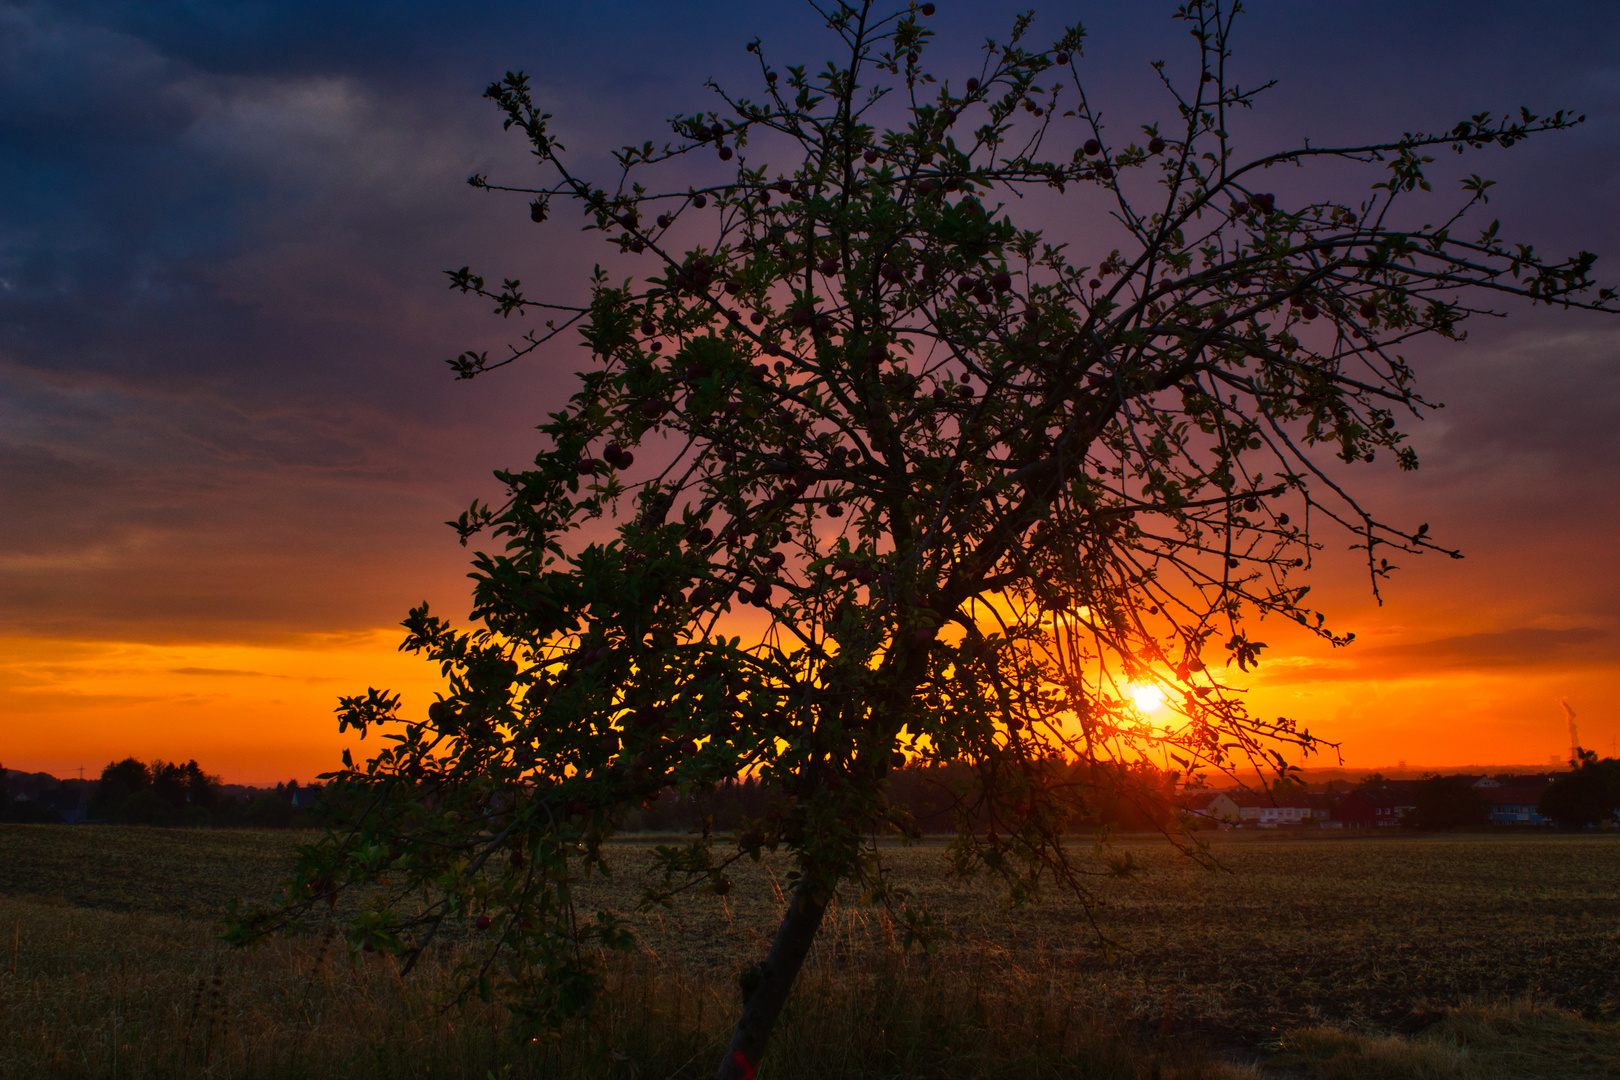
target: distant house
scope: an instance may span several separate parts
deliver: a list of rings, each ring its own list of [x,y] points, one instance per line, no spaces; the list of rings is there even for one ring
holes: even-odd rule
[[[58,814],[66,824],[78,824],[86,822],[88,818],[88,798],[83,787],[63,788],[41,792],[37,800],[38,804]]]
[[[1183,808],[1195,817],[1223,824],[1237,824],[1241,819],[1240,808],[1227,793],[1218,791],[1199,791],[1186,794],[1181,801]]]
[[[1525,784],[1510,786],[1499,786],[1483,790],[1482,794],[1490,806],[1489,816],[1492,823],[1506,825],[1541,825],[1552,824],[1551,819],[1541,816],[1538,811],[1538,804],[1547,784]]]
[[[1275,797],[1253,792],[1239,792],[1230,797],[1237,807],[1241,823],[1246,826],[1265,828],[1311,824],[1328,819],[1328,802],[1323,796],[1307,793],[1292,794]]]
[[[1338,802],[1335,808],[1336,817],[1344,827],[1356,828],[1377,827],[1392,827],[1402,824],[1405,816],[1416,808],[1409,790],[1390,790],[1397,782],[1393,782],[1384,789],[1357,789],[1346,794]]]

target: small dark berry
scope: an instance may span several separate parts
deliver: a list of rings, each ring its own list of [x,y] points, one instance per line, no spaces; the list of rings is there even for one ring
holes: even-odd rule
[[[1163,139],[1158,137],[1153,137],[1148,144],[1148,149],[1151,154],[1157,154],[1162,153],[1165,148],[1165,143]]]
[[[643,336],[652,336],[655,332],[655,327],[651,320],[644,320],[641,324],[640,331]]]
[[[546,207],[543,201],[536,199],[531,204],[531,220],[536,223],[540,223],[546,221]]]
[[[1007,272],[998,272],[991,277],[991,286],[998,292],[1006,292],[1012,287],[1012,278]]]
[[[934,15],[937,9],[935,3],[923,3],[919,9],[924,16],[930,16]]]
[[[707,203],[707,199],[705,195],[701,194],[694,195],[692,202],[697,209],[702,209],[706,207]]]
[[[1102,148],[1101,142],[1094,138],[1086,141],[1083,148],[1084,153],[1088,155],[1094,155],[1100,152]]]
[[[978,91],[980,84],[978,78],[969,78],[966,82],[966,90],[968,94],[972,94]]]
[[[719,158],[723,161],[728,161],[733,157],[733,153],[732,147],[722,146],[719,151]]]
[[[1070,59],[1070,54],[1066,52],[1059,52],[1054,57],[1055,64],[1064,65],[1068,64]]]

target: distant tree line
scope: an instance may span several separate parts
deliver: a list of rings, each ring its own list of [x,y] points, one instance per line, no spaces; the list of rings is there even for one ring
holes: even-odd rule
[[[1620,759],[1599,759],[1595,752],[1577,749],[1571,771],[1555,775],[1539,797],[1538,814],[1554,822],[1560,830],[1583,830],[1612,822],[1620,812]],[[1490,805],[1482,792],[1473,786],[1469,777],[1430,775],[1417,781],[1413,789],[1413,807],[1404,823],[1415,828],[1432,831],[1481,828],[1490,824]],[[1361,782],[1361,788],[1375,790],[1385,781],[1375,773]]]
[[[1173,824],[1172,796],[1178,776],[1144,763],[1128,766],[1086,767],[1084,778],[1076,774],[1079,765],[1052,760],[1031,771],[1030,785],[1079,787],[1083,781],[1090,795],[1067,825],[1075,829],[1107,826],[1119,831],[1144,831],[1166,828]],[[973,780],[972,766],[962,763],[900,767],[889,772],[887,799],[916,834],[955,833],[959,819],[966,819],[976,832],[1004,831],[1029,810],[1027,798],[1000,803],[982,797]],[[790,809],[790,795],[750,776],[696,789],[684,797],[671,787],[627,815],[622,827],[627,831],[684,832],[705,827],[718,834],[772,825]],[[1143,791],[1160,792],[1164,798],[1145,797]]]
[[[321,785],[300,786],[295,779],[263,791],[247,789],[239,794],[227,793],[220,777],[206,772],[194,758],[183,763],[156,759],[150,762],[130,757],[108,764],[90,790],[85,816],[96,822],[174,827],[225,826],[273,828],[318,826]],[[10,792],[4,768],[0,766],[0,821],[11,823],[58,823],[65,819],[60,807],[78,799],[83,788],[62,780],[59,791],[44,792],[40,798],[24,798]],[[59,793],[75,795],[67,800],[57,797]]]
[[[339,788],[284,782],[272,789],[226,792],[220,777],[205,772],[197,762],[142,761],[131,756],[105,766],[88,799],[88,819],[113,824],[279,828],[315,828],[354,795]],[[670,787],[626,815],[625,830],[684,833],[697,828],[724,834],[774,822],[792,802],[786,794],[750,777],[695,790],[683,796]],[[1068,826],[1077,829],[1106,826],[1119,831],[1147,831],[1170,826],[1168,799],[1143,799],[1141,791],[1173,792],[1179,776],[1144,763],[1112,767],[1099,775],[1073,776],[1075,766],[1053,760],[1037,771],[1031,781],[1046,785],[1084,783],[1091,796]],[[963,816],[981,833],[1017,816],[1022,807],[969,799],[976,787],[968,764],[899,767],[890,773],[888,799],[918,834],[952,833]],[[1603,825],[1620,813],[1620,761],[1580,750],[1573,771],[1556,775],[1541,796],[1539,812],[1566,831]],[[1490,804],[1468,777],[1429,775],[1413,784],[1413,808],[1401,823],[1428,832],[1489,827]],[[64,820],[48,799],[17,798],[8,788],[5,770],[0,766],[0,823],[54,823]],[[1288,777],[1272,787],[1278,798],[1305,791],[1304,783]],[[1362,790],[1378,793],[1389,781],[1375,772],[1355,785]]]

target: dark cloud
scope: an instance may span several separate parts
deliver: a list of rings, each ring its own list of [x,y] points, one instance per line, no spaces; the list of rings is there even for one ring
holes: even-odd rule
[[[566,394],[571,344],[498,378],[451,384],[440,361],[466,347],[499,349],[514,329],[445,290],[440,270],[464,264],[573,296],[599,251],[559,222],[535,230],[518,200],[485,197],[462,184],[471,171],[523,178],[530,163],[477,94],[493,75],[526,67],[584,171],[604,170],[606,147],[660,135],[664,116],[713,105],[701,82],[711,76],[746,85],[752,60],[741,45],[759,35],[777,63],[817,61],[826,51],[808,6],[719,3],[510,4],[90,2],[0,4],[0,630],[75,636],[249,637],[390,623],[423,594],[462,600],[464,555],[439,524],[473,497],[493,495],[487,471],[533,454],[532,424]],[[1506,232],[1543,245],[1616,249],[1620,9],[1586,2],[1533,13],[1518,3],[1306,5],[1260,0],[1238,38],[1244,80],[1282,79],[1242,131],[1254,145],[1435,127],[1482,108],[1575,106],[1595,118],[1577,133],[1488,159]],[[1500,510],[1529,498],[1570,505],[1584,490],[1610,522],[1620,393],[1615,332],[1597,321],[1545,322],[1515,313],[1513,337],[1487,331],[1468,353],[1425,355],[1446,410],[1423,434],[1427,470],[1417,478],[1366,472],[1376,496],[1512,548],[1519,527]],[[1186,39],[1165,5],[1050,5],[1037,33],[1077,16],[1092,30],[1085,62],[1122,127],[1169,115],[1146,61],[1185,58]],[[934,21],[945,63],[969,64],[984,36],[1003,34],[1019,4],[944,5]],[[1307,177],[1278,175],[1277,190],[1303,198]]]
[[[1404,645],[1370,648],[1362,654],[1369,658],[1394,658],[1432,669],[1438,666],[1490,667],[1590,662],[1612,662],[1614,650],[1610,632],[1594,627],[1556,628],[1520,627],[1504,631],[1463,635]]]
[[[287,678],[287,676],[249,670],[196,667],[181,667],[168,669],[170,674],[185,676],[227,677]]]

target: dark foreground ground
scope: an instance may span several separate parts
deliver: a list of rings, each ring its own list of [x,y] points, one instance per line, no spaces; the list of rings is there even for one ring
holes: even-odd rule
[[[805,1001],[870,1000],[868,1012],[897,993],[911,1001],[940,993],[921,1025],[947,1029],[950,1010],[974,1013],[957,1042],[973,1043],[972,1025],[1058,1024],[1044,1037],[1088,1046],[1102,1026],[1134,1048],[1201,1047],[1208,1060],[1122,1063],[1118,1075],[1233,1075],[1231,1060],[1259,1061],[1279,1076],[1620,1076],[1620,838],[1597,836],[1338,837],[1224,834],[1211,839],[1222,869],[1210,872],[1148,838],[1121,842],[1143,869],[1133,881],[1097,879],[1096,929],[1078,902],[1058,894],[1025,909],[1007,909],[988,882],[945,880],[939,844],[890,851],[896,874],[940,911],[953,937],[936,958],[898,958],[887,913],[849,900],[836,908],[819,949]],[[269,897],[300,835],[270,832],[0,826],[0,927],[10,954],[0,966],[0,1076],[315,1075],[296,1063],[342,1033],[313,1034],[350,1009],[342,1028],[421,1029],[413,1009],[444,1027],[402,1072],[350,1062],[347,1075],[484,1076],[484,1072],[430,1068],[420,1053],[473,1063],[453,1041],[497,1020],[433,1010],[430,973],[412,983],[371,957],[357,968],[320,942],[279,943],[250,957],[220,949],[211,927],[226,902]],[[696,896],[672,910],[638,917],[644,949],[632,978],[647,1001],[708,1002],[709,1013],[679,1021],[718,1038],[736,1002],[726,999],[737,969],[761,955],[779,907],[778,863],[742,870],[727,900]],[[817,1014],[820,1034],[795,1034],[817,1046],[837,1037],[882,1044],[841,1075],[999,1075],[962,1048],[913,1032],[944,1064],[906,1064],[867,1023]],[[629,910],[639,892],[644,843],[623,845],[623,870],[587,902]],[[685,1073],[608,1046],[601,1075],[702,1075],[700,1045]],[[405,1034],[365,1051],[384,1061]],[[154,1016],[151,1002],[168,995],[168,1019]],[[1486,1044],[1499,1035],[1513,1045],[1492,1056]]]

